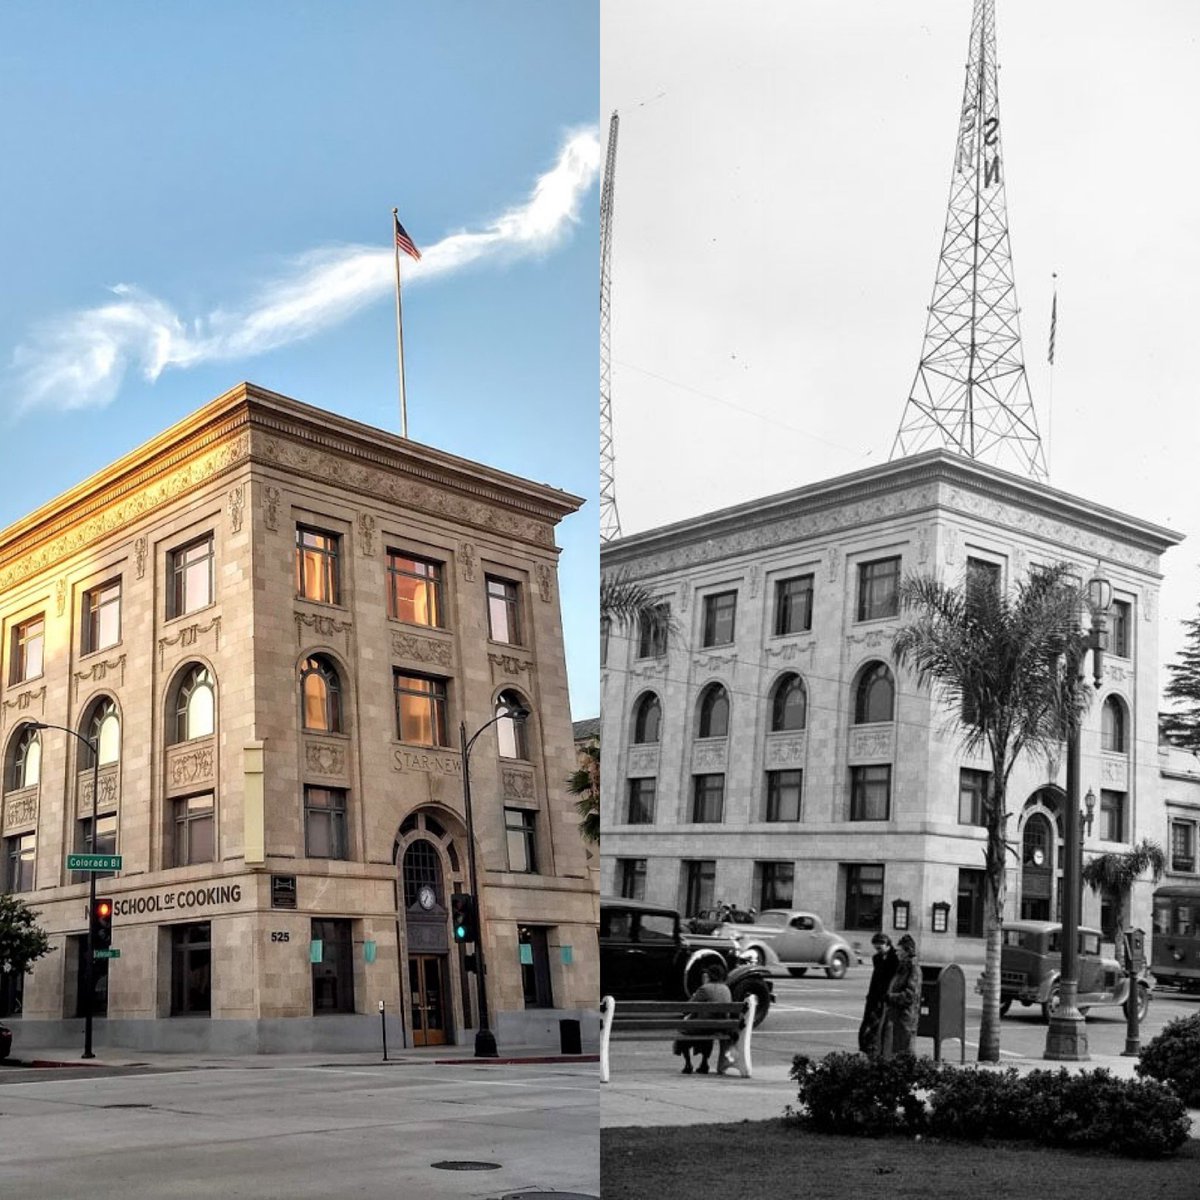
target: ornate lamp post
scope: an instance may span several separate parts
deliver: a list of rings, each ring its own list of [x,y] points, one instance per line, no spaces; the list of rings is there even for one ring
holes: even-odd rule
[[[495,1037],[490,1028],[486,983],[484,937],[479,902],[475,840],[470,782],[469,758],[471,749],[478,738],[484,731],[501,719],[508,718],[516,722],[523,722],[531,715],[529,710],[519,706],[509,706],[479,728],[468,740],[465,723],[460,722],[460,736],[463,772],[464,804],[467,829],[470,884],[475,909],[478,940],[475,947],[480,1015],[475,1041],[475,1057],[498,1057]]]
[[[1067,786],[1062,914],[1062,939],[1059,1007],[1048,1024],[1044,1059],[1062,1061],[1085,1061],[1089,1059],[1085,1019],[1078,1009],[1078,950],[1081,883],[1082,840],[1080,802],[1080,729],[1074,703],[1074,690],[1083,678],[1083,665],[1088,651],[1093,652],[1093,685],[1099,690],[1103,680],[1103,653],[1107,646],[1107,616],[1112,600],[1112,584],[1097,573],[1087,584],[1087,604],[1090,614],[1090,628],[1086,633],[1075,626],[1068,631],[1063,649],[1066,677],[1072,690],[1067,722]]]
[[[88,931],[87,929],[84,969],[85,1021],[85,1040],[82,1058],[91,1059],[95,1057],[93,1050],[93,1010],[95,1005],[94,986],[94,913],[96,902],[96,871],[89,871],[89,878]],[[75,737],[88,748],[93,757],[91,826],[90,831],[92,853],[96,850],[99,758],[99,734],[94,741],[68,727],[42,722],[32,722],[32,727],[39,730],[57,729]]]

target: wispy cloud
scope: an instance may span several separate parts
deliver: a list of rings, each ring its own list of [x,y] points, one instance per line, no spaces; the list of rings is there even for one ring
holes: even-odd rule
[[[277,277],[239,305],[185,318],[165,301],[129,284],[112,287],[113,299],[105,305],[64,314],[40,324],[12,354],[13,392],[19,412],[38,407],[69,409],[104,406],[115,400],[127,371],[136,371],[152,382],[168,368],[186,368],[208,362],[248,358],[315,335],[392,292],[394,275],[392,249],[353,245],[315,249],[292,260]],[[405,261],[405,285],[430,280],[484,260],[503,262],[552,250],[579,219],[580,206],[600,170],[600,145],[596,129],[569,134],[553,167],[539,178],[526,202],[505,212],[480,230],[455,232],[424,248],[420,262]]]

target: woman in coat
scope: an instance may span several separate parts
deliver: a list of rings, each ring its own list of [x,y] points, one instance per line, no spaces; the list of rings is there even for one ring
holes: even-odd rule
[[[898,956],[888,936],[879,931],[871,939],[875,951],[872,961],[872,972],[859,1033],[859,1045],[860,1051],[871,1056],[879,1056],[882,1051],[882,1036],[886,1010],[886,996],[889,985],[898,965]]]
[[[916,955],[916,945],[911,935],[905,934],[898,943],[898,965],[887,988],[885,1025],[883,1037],[884,1056],[913,1052],[919,1013],[921,988],[921,971]]]

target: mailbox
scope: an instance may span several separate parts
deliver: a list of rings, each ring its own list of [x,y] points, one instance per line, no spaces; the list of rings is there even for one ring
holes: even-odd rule
[[[965,1064],[966,1000],[965,980],[961,967],[956,964],[922,966],[922,984],[917,1032],[917,1036],[934,1038],[934,1060],[941,1061],[941,1041],[958,1039],[960,1043],[960,1062]]]

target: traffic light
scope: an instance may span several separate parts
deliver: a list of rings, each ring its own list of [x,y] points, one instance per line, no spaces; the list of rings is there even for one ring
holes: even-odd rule
[[[111,947],[112,933],[113,903],[112,898],[97,898],[91,910],[91,926],[93,945],[93,950],[105,950]]]
[[[470,893],[452,893],[451,898],[451,912],[454,939],[456,943],[473,943],[477,941],[477,917],[474,898]]]

